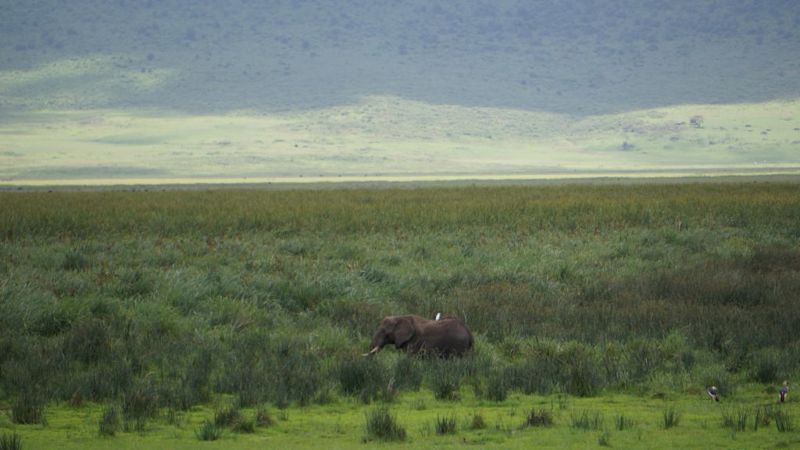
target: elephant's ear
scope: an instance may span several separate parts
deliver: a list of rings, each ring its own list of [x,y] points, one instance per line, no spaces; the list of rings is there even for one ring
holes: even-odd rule
[[[409,319],[403,319],[399,320],[394,330],[395,344],[396,347],[400,347],[404,345],[413,337],[415,333],[415,329],[413,321]]]

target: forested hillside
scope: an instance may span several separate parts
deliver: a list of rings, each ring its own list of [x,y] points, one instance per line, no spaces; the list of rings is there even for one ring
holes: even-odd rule
[[[350,103],[365,95],[387,95],[431,103],[512,108],[585,115],[685,104],[756,102],[797,97],[800,68],[800,4],[793,1],[613,1],[609,0],[529,1],[520,0],[448,2],[410,1],[209,1],[44,1],[6,2],[0,9],[0,109],[37,108],[157,107],[190,112],[218,112],[231,110],[284,111]]]

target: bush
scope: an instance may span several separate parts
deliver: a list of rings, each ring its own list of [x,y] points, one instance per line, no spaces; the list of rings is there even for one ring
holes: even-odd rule
[[[367,435],[365,439],[366,441],[374,439],[381,441],[404,441],[406,438],[406,432],[404,428],[397,424],[396,420],[390,413],[388,408],[379,408],[365,413],[366,417],[366,431]]]

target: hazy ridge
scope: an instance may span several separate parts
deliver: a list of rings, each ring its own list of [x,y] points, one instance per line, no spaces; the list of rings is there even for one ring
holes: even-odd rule
[[[798,97],[800,73],[800,5],[792,1],[591,1],[341,2],[309,1],[230,2],[192,1],[123,1],[54,1],[16,2],[2,6],[0,60],[3,70],[28,70],[75,57],[87,68],[84,72],[22,85],[5,92],[5,106],[38,108],[37,102],[25,102],[30,93],[77,93],[63,107],[161,107],[196,112],[238,109],[292,110],[349,103],[364,95],[389,95],[432,103],[504,107],[575,114],[594,114],[688,103],[726,103],[755,102]],[[157,78],[159,86],[144,88],[120,75]],[[109,95],[97,95],[105,87]]]

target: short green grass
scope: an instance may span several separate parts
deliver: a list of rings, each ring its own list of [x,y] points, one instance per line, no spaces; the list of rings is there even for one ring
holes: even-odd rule
[[[667,398],[610,394],[594,398],[512,395],[506,401],[497,403],[480,400],[465,390],[458,402],[435,400],[429,391],[405,394],[385,406],[406,433],[405,441],[380,445],[402,448],[459,448],[466,444],[487,448],[529,448],[534,444],[539,448],[594,448],[603,434],[615,448],[753,448],[792,447],[800,443],[798,431],[780,432],[774,422],[755,430],[749,425],[742,431],[732,431],[722,420],[726,408],[753,408],[767,404],[796,419],[800,414],[796,401],[777,406],[771,396],[765,396],[760,385],[743,387],[736,396],[717,403],[702,395],[672,395]],[[66,449],[193,448],[197,447],[242,449],[270,447],[317,448],[322,443],[331,448],[364,448],[367,436],[365,413],[376,408],[345,399],[336,399],[332,404],[295,407],[273,412],[278,418],[271,427],[256,427],[255,433],[235,433],[226,427],[219,439],[200,443],[197,434],[207,422],[213,424],[214,408],[194,407],[177,426],[169,424],[163,416],[149,422],[144,432],[118,432],[113,437],[97,435],[97,424],[104,410],[98,405],[89,404],[77,409],[62,404],[50,408],[50,422],[48,426],[0,424],[0,432],[18,433],[25,449],[62,448]],[[527,415],[533,409],[550,411],[552,425],[535,427],[525,426]],[[588,412],[602,419],[598,428],[577,428],[572,424],[573,416]],[[443,418],[455,419],[455,431],[442,434],[436,432],[437,422]],[[681,416],[680,422],[672,428],[663,427],[663,414],[672,409]],[[623,415],[630,424],[620,431],[613,423],[616,415]],[[486,427],[474,429],[470,426],[475,415],[481,415]],[[244,408],[241,413],[249,417],[255,414],[255,408]],[[420,401],[426,403],[424,410],[416,407]]]

